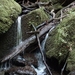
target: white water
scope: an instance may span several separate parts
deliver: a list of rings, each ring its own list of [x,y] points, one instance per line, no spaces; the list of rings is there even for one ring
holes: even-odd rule
[[[19,16],[17,20],[17,44],[18,46],[21,42],[22,44],[22,36],[21,23],[21,16]]]
[[[47,75],[45,70],[46,68],[46,67],[43,62],[42,59],[41,53],[39,52],[37,53],[35,53],[35,57],[37,58],[38,62],[38,68],[36,68],[32,66],[35,70],[37,73],[37,75]],[[48,37],[48,35],[47,33],[45,38],[41,44],[41,46],[44,53],[45,47],[44,49],[46,41]]]
[[[36,59],[37,57],[38,63],[38,68],[36,68],[33,66],[32,66],[35,70],[37,73],[37,75],[47,75],[46,71],[46,67],[42,60],[42,57],[40,52],[36,53],[35,54]],[[49,35],[49,33],[47,33],[44,40],[42,41],[41,46],[44,53],[46,41]],[[53,30],[55,27],[55,26],[51,28],[49,32]]]

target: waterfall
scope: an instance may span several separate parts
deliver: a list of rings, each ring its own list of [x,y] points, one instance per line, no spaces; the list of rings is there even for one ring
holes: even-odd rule
[[[22,43],[22,38],[21,25],[21,16],[19,16],[16,21],[17,27],[17,40],[16,45],[18,45]],[[10,65],[10,60],[9,60],[1,64],[0,65],[0,71],[9,69],[11,66],[10,67],[11,63]]]
[[[21,16],[19,16],[17,20],[17,44],[18,46],[21,42],[22,44],[22,37],[21,24]]]
[[[32,64],[32,66],[35,70],[37,73],[37,75],[47,75],[46,71],[46,67],[42,60],[42,57],[40,52],[36,52],[35,55],[36,59],[37,57],[38,63],[38,68],[35,68]],[[44,54],[45,48],[46,41],[49,35],[49,32],[53,30],[55,27],[56,26],[53,26],[46,35],[44,40],[42,41],[41,46]]]
[[[42,58],[40,51],[40,50],[37,52],[35,52],[35,57],[37,58],[38,62],[38,67],[36,68],[32,65],[30,66],[34,68],[37,73],[37,75],[47,75],[46,68],[45,64],[43,63]],[[22,37],[21,24],[21,16],[19,16],[17,20],[17,44],[16,42],[17,45],[22,44]],[[1,67],[0,70],[3,71],[1,70],[6,70],[10,68],[11,66],[10,60],[6,61],[8,62],[2,63],[0,67]],[[47,33],[44,40],[42,41],[41,46],[44,54],[45,48],[45,44],[48,37],[49,33]],[[19,55],[18,58],[20,60],[24,60],[24,61],[26,60],[21,57]],[[52,27],[49,32],[55,28],[56,27]],[[23,51],[23,53],[24,53],[24,52]]]

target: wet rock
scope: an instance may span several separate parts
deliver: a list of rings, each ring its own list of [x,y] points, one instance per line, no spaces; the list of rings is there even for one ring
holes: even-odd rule
[[[45,10],[42,10],[45,8],[40,8],[35,10],[34,10],[29,13],[28,14],[23,16],[21,22],[22,20],[22,33],[23,39],[21,40],[24,40],[30,36],[32,35],[25,33],[33,30],[34,30],[32,26],[31,25],[31,24],[35,25],[35,27],[45,21],[49,19],[49,17],[47,13],[43,11]]]
[[[18,4],[13,0],[9,1],[11,0],[0,0],[0,34],[5,33],[7,30],[8,32],[8,30],[14,22],[17,17],[19,16],[17,15],[21,13],[21,8],[19,4]]]
[[[25,54],[24,59],[25,57],[25,65],[32,65],[36,67],[38,66],[38,62],[34,55],[35,54],[31,54],[27,53],[29,54]]]
[[[23,68],[26,64],[27,65],[31,66],[32,65],[36,67],[38,66],[38,62],[34,55],[35,54],[33,54],[28,53],[24,55],[24,59],[22,56],[17,56],[12,59],[12,62],[11,60],[12,65],[19,66],[23,66]]]
[[[16,40],[17,42],[16,38],[17,40],[17,26],[15,22],[6,33],[0,35],[0,58],[1,60],[4,56],[8,55],[13,47],[16,46]]]
[[[60,24],[50,33],[51,35],[50,34],[46,44],[46,55],[48,58],[52,58],[52,57],[58,60],[58,63],[60,66],[63,61],[63,64],[61,68],[63,67],[65,61],[67,60],[67,65],[66,70],[73,71],[71,70],[75,70],[75,40],[74,42],[75,36],[75,21],[74,23],[75,19],[74,17],[75,15],[75,10],[72,10],[71,8],[71,10],[64,12],[69,15],[65,18],[64,18],[62,22],[60,22]]]
[[[36,71],[31,67],[30,66],[27,66],[23,67],[14,67],[5,72],[5,75],[37,75]]]
[[[11,65],[19,66],[23,66],[24,68],[25,64],[25,59],[18,55],[19,56],[14,57],[11,62],[13,64]]]

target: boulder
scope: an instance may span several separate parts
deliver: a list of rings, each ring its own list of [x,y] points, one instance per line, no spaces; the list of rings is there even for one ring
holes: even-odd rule
[[[63,66],[66,61],[67,63],[67,65],[66,70],[73,71],[71,70],[75,70],[75,40],[74,42],[75,36],[75,12],[74,7],[73,9],[67,10],[64,11],[64,13],[68,15],[67,17],[62,20],[62,22],[60,22],[60,24],[53,30],[52,31],[50,34],[46,44],[46,54],[47,58],[51,59],[52,58],[56,58],[54,59],[58,60],[58,62],[59,66],[63,61]],[[63,67],[62,65],[61,69]]]
[[[35,10],[34,10],[30,12],[26,15],[23,16],[21,22],[22,20],[21,24],[22,22],[22,36],[23,40],[24,40],[30,36],[30,34],[25,33],[31,31],[33,31],[34,30],[32,26],[30,25],[32,24],[36,27],[37,26],[45,21],[49,20],[49,15],[45,12],[43,7],[40,8]]]
[[[13,0],[0,0],[0,34],[5,33],[7,30],[8,32],[8,30],[14,22],[18,16],[18,14],[22,13],[21,12],[21,8],[19,4],[18,4]]]
[[[24,57],[25,61],[25,65],[29,65],[29,66],[33,65],[35,67],[39,66],[38,65],[38,61],[34,55],[35,54],[27,53],[26,53]]]
[[[14,57],[11,61],[12,65],[19,66],[20,66],[24,67],[25,65],[28,66],[26,65],[31,66],[32,65],[36,67],[38,66],[38,62],[35,56],[34,55],[34,54],[29,53],[25,53],[24,56],[25,57],[23,57],[19,55]]]

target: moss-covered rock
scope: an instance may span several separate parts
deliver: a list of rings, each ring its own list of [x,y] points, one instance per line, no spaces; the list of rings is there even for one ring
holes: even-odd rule
[[[49,19],[48,15],[46,15],[48,14],[44,12],[43,8],[38,8],[40,9],[37,9],[29,13],[24,17],[26,18],[25,21],[26,21],[28,26],[30,26],[32,24],[36,26]]]
[[[0,34],[3,33],[5,33],[10,27],[14,22],[14,21],[17,17],[19,13],[20,15],[21,9],[22,8],[18,5],[20,4],[18,4],[13,0],[0,0]]]
[[[51,32],[51,36],[49,36],[49,37],[46,44],[46,56],[49,58],[53,57],[57,59],[59,62],[59,64],[66,59],[66,58],[69,52],[69,55],[67,61],[68,64],[67,67],[68,70],[75,69],[75,12],[71,12],[68,16],[69,17],[64,18],[62,22]]]
[[[33,26],[32,28],[31,24],[35,25],[35,27],[40,24],[44,22],[45,21],[49,20],[50,17],[49,16],[43,9],[45,8],[42,7],[38,9],[32,11],[26,15],[22,17],[22,28],[23,40],[27,39],[25,38],[29,36],[26,36],[29,35],[25,33],[33,30]],[[26,34],[27,35],[25,35],[25,34]]]

